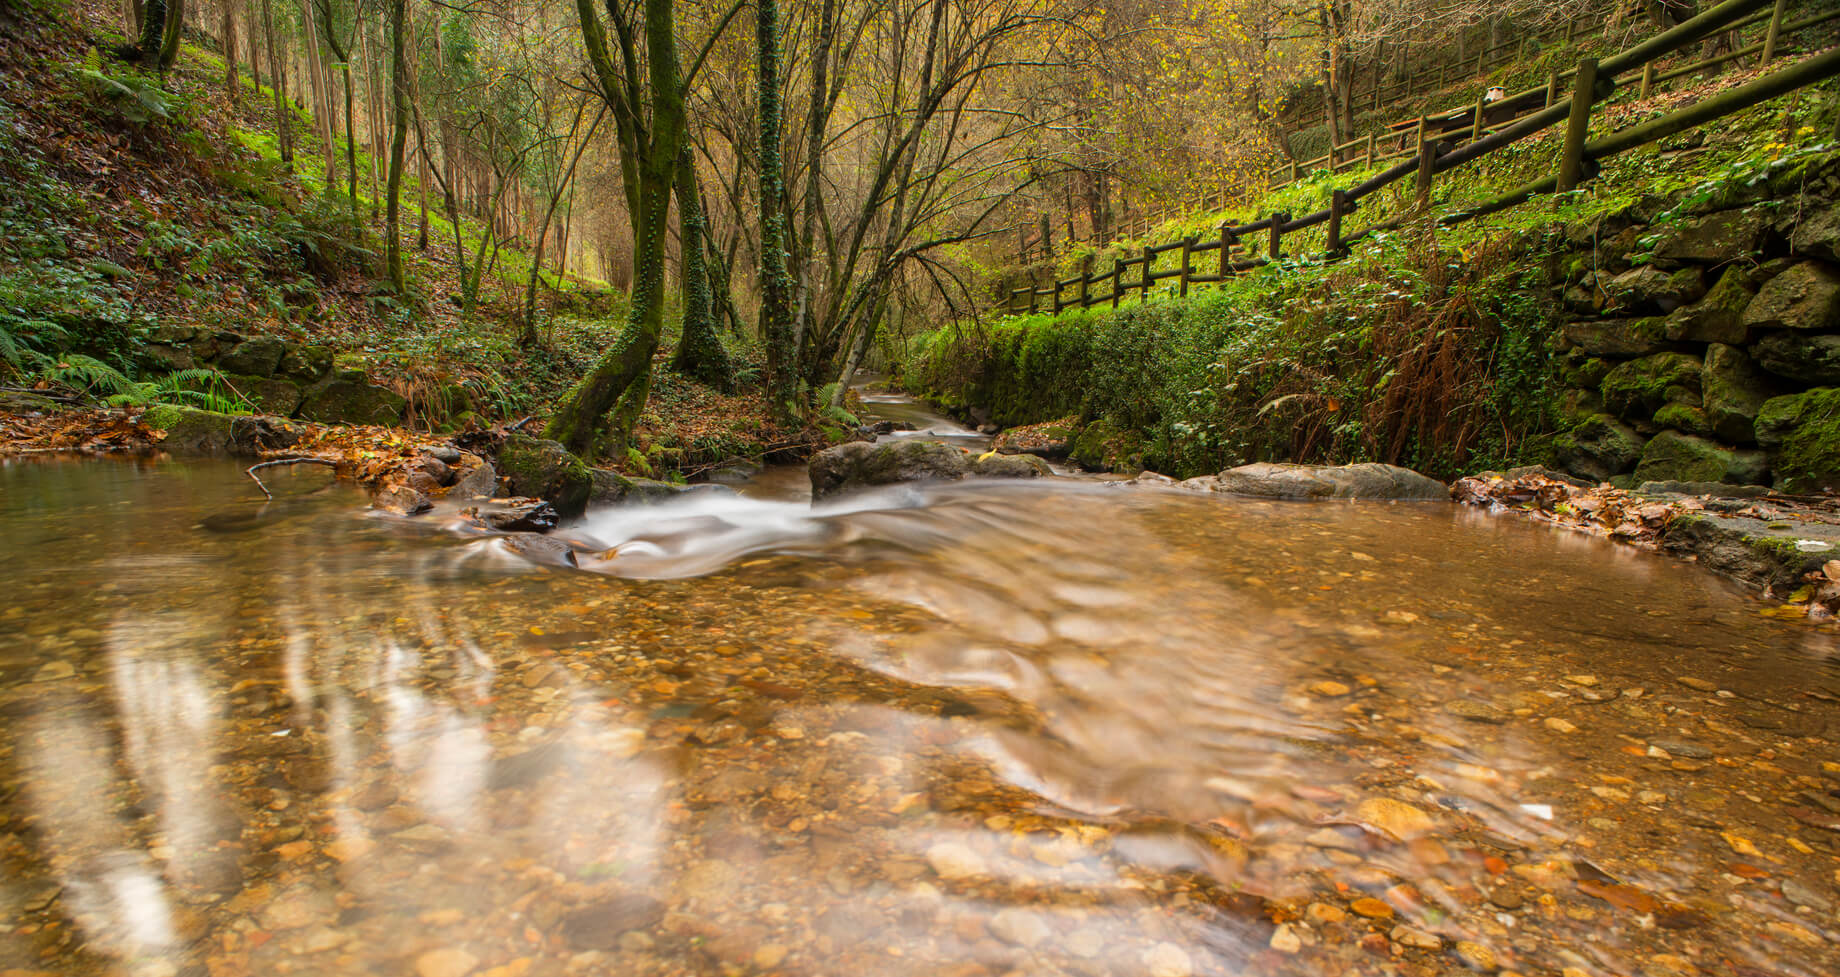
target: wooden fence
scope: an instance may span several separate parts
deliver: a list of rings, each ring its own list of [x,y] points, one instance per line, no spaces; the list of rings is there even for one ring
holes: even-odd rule
[[[1403,217],[1344,235],[1344,219],[1358,211],[1361,199],[1411,175],[1421,207],[1427,207],[1435,176],[1564,122],[1565,134],[1558,171],[1485,203],[1438,218],[1448,225],[1516,205],[1536,194],[1571,189],[1596,175],[1599,161],[1840,74],[1840,48],[1830,47],[1795,64],[1672,113],[1590,141],[1589,126],[1594,107],[1615,93],[1618,77],[1640,70],[1643,90],[1726,61],[1757,54],[1762,65],[1774,60],[1780,43],[1791,34],[1840,18],[1840,9],[1825,9],[1792,20],[1788,15],[1789,0],[1727,0],[1697,16],[1603,61],[1585,59],[1565,74],[1572,79],[1571,92],[1562,99],[1550,79],[1541,107],[1496,124],[1483,113],[1472,119],[1466,139],[1459,144],[1434,138],[1428,125],[1420,122],[1412,149],[1376,158],[1376,162],[1405,155],[1407,159],[1350,188],[1333,190],[1328,208],[1299,218],[1280,212],[1244,225],[1221,225],[1217,239],[1147,246],[1140,255],[1115,259],[1111,270],[1095,275],[1089,263],[1079,276],[1010,291],[1001,310],[1011,314],[1119,303],[1134,289],[1145,300],[1160,281],[1177,280],[1176,293],[1185,296],[1193,285],[1219,282],[1283,256],[1283,236],[1327,223],[1328,256],[1340,256],[1354,242],[1405,223]],[[1770,25],[1762,41],[1732,53],[1657,74],[1654,62],[1719,32],[1767,18]],[[1178,265],[1158,270],[1159,257],[1180,252]],[[1194,259],[1213,253],[1213,260],[1198,270]],[[1248,245],[1263,244],[1263,255],[1254,255]]]

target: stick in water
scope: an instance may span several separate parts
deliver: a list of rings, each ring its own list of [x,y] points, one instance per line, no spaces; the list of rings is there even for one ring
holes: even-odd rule
[[[270,500],[274,497],[261,480],[255,473],[259,469],[275,466],[299,464],[316,464],[336,468],[337,463],[331,460],[313,457],[303,456],[279,459],[263,462],[252,466],[246,470],[246,474],[253,480]]]

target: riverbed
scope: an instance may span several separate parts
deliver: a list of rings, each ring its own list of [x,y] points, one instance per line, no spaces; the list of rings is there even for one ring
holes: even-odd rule
[[[392,974],[1231,975],[1517,973],[1830,975],[1839,971],[1840,643],[1832,632],[1771,619],[1733,586],[1689,564],[1449,504],[1279,503],[1068,480],[896,487],[813,508],[787,481],[752,494],[697,493],[655,509],[594,512],[567,531],[606,548],[587,570],[533,566],[498,542],[366,511],[363,494],[306,468],[269,477],[268,503],[233,462],[37,459],[0,466],[0,925],[0,972],[75,974]]]

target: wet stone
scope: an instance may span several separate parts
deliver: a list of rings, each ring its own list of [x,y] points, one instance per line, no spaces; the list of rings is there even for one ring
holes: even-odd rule
[[[1447,713],[1458,718],[1478,723],[1497,724],[1505,722],[1509,717],[1508,712],[1493,704],[1473,699],[1455,699],[1445,704],[1442,709]]]
[[[586,950],[612,950],[619,946],[620,937],[626,932],[654,927],[665,917],[665,904],[654,898],[636,893],[622,893],[568,913],[562,920],[562,933],[570,946]]]

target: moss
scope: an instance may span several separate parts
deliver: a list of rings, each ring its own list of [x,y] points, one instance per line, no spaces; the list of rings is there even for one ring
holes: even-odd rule
[[[1142,437],[1106,419],[1101,419],[1090,424],[1073,440],[1070,453],[1072,460],[1088,469],[1122,472],[1136,472],[1144,469],[1144,446]]]
[[[582,513],[595,487],[594,471],[581,459],[556,442],[515,434],[507,438],[498,455],[499,465],[513,492],[545,499],[551,502],[565,518]]]
[[[1701,363],[1700,358],[1680,353],[1659,353],[1621,364],[1607,374],[1600,388],[1606,403],[1612,411],[1626,418],[1648,417],[1667,404],[1701,405]]]
[[[1681,404],[1668,404],[1656,412],[1653,422],[1664,428],[1669,428],[1691,434],[1709,436],[1713,433],[1711,424],[1702,409]]]
[[[1787,491],[1810,492],[1840,488],[1840,388],[1817,388],[1792,397],[1772,399],[1764,408],[1771,413],[1770,422],[1778,448],[1774,466],[1779,486]],[[1766,421],[1761,413],[1758,422],[1760,430]]]

